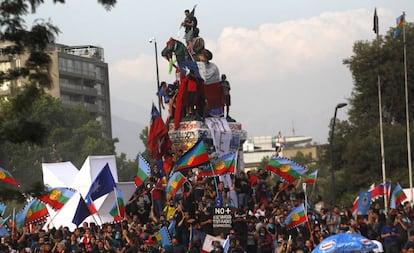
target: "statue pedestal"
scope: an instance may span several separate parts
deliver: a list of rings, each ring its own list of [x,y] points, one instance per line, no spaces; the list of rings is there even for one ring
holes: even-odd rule
[[[169,137],[172,142],[172,151],[176,153],[177,151],[181,150],[185,152],[195,144],[198,140],[203,139],[206,144],[206,149],[209,150],[213,145],[212,135],[210,130],[206,124],[202,121],[184,121],[180,122],[178,129],[175,128],[173,123],[169,123]],[[235,152],[239,151],[242,147],[242,145],[247,138],[247,132],[242,129],[241,123],[237,122],[228,122],[228,124],[232,134],[232,137],[230,145],[230,151]]]

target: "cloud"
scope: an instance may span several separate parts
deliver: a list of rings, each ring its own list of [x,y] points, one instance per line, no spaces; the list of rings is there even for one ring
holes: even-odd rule
[[[366,21],[367,12],[363,10],[355,10],[346,12],[324,13],[318,16],[307,19],[293,20],[281,23],[273,24],[269,23],[263,24],[256,30],[249,30],[244,28],[230,27],[224,29],[218,40],[215,56],[220,65],[227,65],[228,59],[237,59],[237,64],[231,64],[231,70],[248,75],[250,79],[259,80],[268,80],[269,75],[284,78],[300,71],[317,67],[335,58],[348,56],[352,51],[352,43],[366,33],[369,26]]]
[[[366,40],[374,38],[372,30],[372,11],[359,9],[341,12],[327,12],[305,19],[291,20],[280,23],[268,23],[260,25],[257,29],[249,29],[242,27],[224,27],[218,38],[205,38],[207,48],[213,52],[213,59],[222,73],[226,73],[231,83],[233,105],[230,113],[244,125],[250,135],[275,135],[280,130],[288,136],[292,127],[297,128],[296,134],[311,135],[319,142],[325,142],[328,134],[328,127],[335,105],[350,97],[352,89],[352,80],[350,72],[342,63],[343,59],[351,56],[353,43],[358,40]],[[111,93],[128,100],[144,105],[155,98],[153,85],[146,85],[155,81],[154,55],[141,55],[135,59],[125,59],[115,62],[111,68]],[[161,80],[173,81],[175,76],[167,74],[167,62],[160,58],[159,68]],[[138,92],[140,100],[133,96],[134,92]]]
[[[148,68],[149,63],[155,62],[154,56],[146,55],[141,55],[134,59],[122,59],[116,62],[111,68],[111,73],[120,78],[135,80],[142,82],[150,82],[153,77],[153,72],[141,71]]]

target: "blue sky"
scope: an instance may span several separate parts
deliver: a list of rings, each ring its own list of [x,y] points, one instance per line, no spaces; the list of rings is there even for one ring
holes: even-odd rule
[[[28,26],[34,18],[49,19],[62,30],[57,42],[69,45],[93,44],[103,47],[105,51],[105,59],[110,68],[110,84],[113,121],[127,121],[138,127],[147,125],[150,117],[151,102],[155,100],[156,78],[154,44],[149,43],[149,38],[155,36],[159,54],[169,37],[183,38],[183,30],[179,28],[185,9],[190,9],[197,3],[196,13],[201,35],[206,42],[206,48],[213,52],[213,61],[228,78],[231,85],[232,105],[230,114],[243,125],[249,136],[275,135],[280,131],[287,136],[294,134],[312,136],[316,143],[327,143],[329,122],[333,115],[336,104],[347,101],[351,94],[353,85],[351,73],[341,62],[351,56],[353,43],[359,40],[372,40],[375,36],[372,30],[373,8],[377,7],[381,35],[395,25],[395,19],[405,10],[407,22],[411,22],[414,10],[414,2],[410,0],[378,1],[370,0],[336,0],[258,1],[212,0],[199,2],[170,0],[135,1],[121,0],[111,11],[107,11],[94,0],[71,0],[64,4],[53,5],[50,0],[28,19]],[[143,148],[138,136],[142,129],[125,129],[114,123],[113,135],[121,140],[117,145],[117,153],[126,152],[131,159]],[[175,76],[168,74],[167,62],[159,56],[159,66],[160,80],[173,81]],[[347,107],[338,110],[338,119],[346,119]]]

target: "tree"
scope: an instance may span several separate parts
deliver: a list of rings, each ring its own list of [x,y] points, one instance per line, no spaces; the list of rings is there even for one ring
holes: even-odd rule
[[[149,130],[148,127],[145,127],[141,132],[139,136],[139,137],[143,143],[145,148],[144,152],[141,153],[144,158],[149,162],[154,162],[151,156],[150,151],[148,145],[148,134]]]
[[[344,60],[344,64],[349,67],[353,77],[354,85],[352,96],[349,101],[349,121],[338,123],[335,133],[335,145],[337,154],[336,159],[339,170],[337,174],[337,195],[352,201],[361,189],[366,190],[370,184],[382,182],[378,100],[377,80],[378,70],[381,78],[382,108],[386,170],[386,178],[394,184],[398,182],[403,184],[407,182],[407,145],[405,137],[406,130],[405,125],[406,120],[405,109],[403,50],[402,38],[392,39],[393,28],[385,35],[380,37],[379,41],[359,41],[354,44],[353,55],[349,58]],[[409,77],[414,69],[414,47],[413,43],[407,43],[407,60]],[[414,24],[406,24],[406,40],[411,42],[414,38]],[[409,78],[409,97],[413,98],[414,92],[413,80]],[[413,109],[414,103],[411,99],[409,106],[409,119],[413,119],[414,113]],[[409,129],[411,137],[413,129]],[[353,195],[352,199],[349,195]]]
[[[303,152],[299,151],[298,151],[295,156],[291,157],[291,160],[294,161],[299,164],[308,169],[312,169],[315,163],[315,161],[313,157],[312,158],[312,153],[309,153],[305,155]]]
[[[11,87],[15,98],[12,104],[2,104],[0,120],[0,144],[4,141],[9,141],[15,143],[21,143],[27,141],[39,144],[46,135],[45,128],[42,124],[42,122],[36,121],[31,117],[27,118],[27,110],[35,100],[43,91],[51,86],[51,81],[49,73],[50,56],[44,51],[49,43],[54,43],[56,35],[60,32],[58,28],[49,22],[38,19],[30,29],[26,29],[26,24],[23,18],[30,12],[35,13],[37,8],[42,4],[44,4],[44,0],[23,0],[19,1],[9,0],[4,0],[0,2],[0,42],[2,46],[0,55],[3,59],[11,59],[26,52],[30,55],[29,56],[25,67],[11,69],[7,71],[0,71],[0,83],[9,82],[13,82],[17,80],[26,80],[22,89],[13,90],[17,87]],[[116,4],[116,0],[97,0],[101,4],[108,10]],[[53,3],[65,3],[65,0],[54,0]],[[7,113],[3,113],[5,109]]]
[[[120,155],[117,155],[116,159],[118,176],[118,180],[122,182],[130,181],[134,181],[134,176],[136,176],[138,167],[138,163],[137,160],[128,160],[125,153],[121,153]]]
[[[127,160],[125,154],[121,153],[117,158],[117,164],[118,174],[119,180],[124,181],[131,181],[136,175],[138,167],[138,163],[137,159],[133,160]],[[148,148],[148,127],[144,127],[139,135],[140,140],[143,142],[145,149],[141,154],[144,158],[144,159],[150,163],[155,163],[151,157],[150,152]]]
[[[258,167],[258,170],[263,169],[265,169],[266,165],[269,163],[270,157],[268,156],[264,156],[261,161]]]
[[[11,68],[7,71],[0,71],[0,84],[12,84],[19,80],[23,80],[23,85],[18,87],[10,85],[11,95],[7,98],[0,98],[0,163],[19,178],[22,184],[33,183],[34,188],[39,188],[38,180],[40,180],[40,164],[44,161],[58,161],[65,159],[72,160],[78,166],[83,162],[85,153],[114,154],[114,140],[102,138],[99,123],[89,118],[85,123],[85,112],[81,112],[80,108],[76,111],[68,111],[59,106],[58,102],[44,97],[44,91],[52,86],[49,71],[50,57],[45,51],[47,45],[55,42],[55,37],[60,32],[58,28],[49,22],[38,19],[28,30],[24,18],[29,12],[34,13],[40,5],[44,4],[44,0],[2,0],[0,4],[0,43],[1,47],[0,60],[12,62],[15,57],[24,53],[29,54],[25,67]],[[116,5],[116,0],[97,0],[108,10]],[[2,196],[16,197],[12,194],[3,192]],[[65,3],[65,0],[53,0],[54,3]],[[66,148],[76,148],[70,152],[66,152]],[[64,115],[70,112],[74,115]],[[74,123],[72,128],[68,125]],[[76,115],[84,117],[72,117]],[[44,103],[46,107],[40,104]]]
[[[100,124],[80,105],[71,109],[64,108],[61,104],[60,100],[44,94],[33,101],[28,114],[32,115],[34,121],[42,122],[44,129],[47,134],[41,143],[24,142],[16,143],[9,141],[4,141],[0,147],[0,164],[12,173],[12,175],[25,187],[30,186],[42,181],[41,163],[45,162],[52,162],[71,161],[78,169],[82,166],[85,159],[90,155],[111,155],[115,153],[115,143],[118,139],[110,139],[103,136]]]

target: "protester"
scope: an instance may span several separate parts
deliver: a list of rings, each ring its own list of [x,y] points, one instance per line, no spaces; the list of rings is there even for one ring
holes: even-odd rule
[[[188,10],[184,10],[185,18],[181,25],[185,28],[185,34],[184,38],[186,42],[187,46],[188,49],[190,53],[193,53],[193,38],[195,37],[194,30],[197,26],[197,20],[193,14]]]
[[[394,225],[394,221],[392,218],[388,218],[386,223],[384,227],[382,228],[381,233],[381,237],[383,240],[383,242],[385,253],[395,253],[400,252],[400,248],[399,237],[400,234],[396,225]]]
[[[355,218],[347,213],[347,208],[340,210],[337,205],[330,209],[322,208],[319,212],[312,208],[321,199],[309,200],[310,205],[306,214],[306,222],[287,230],[288,217],[292,209],[304,204],[304,193],[293,185],[289,186],[278,181],[275,175],[270,175],[261,171],[250,171],[247,178],[245,173],[239,173],[233,182],[238,199],[251,199],[253,204],[243,204],[244,200],[240,201],[240,206],[236,210],[227,198],[229,190],[219,181],[219,177],[211,177],[197,178],[198,169],[194,169],[194,173],[186,173],[193,180],[187,180],[177,201],[171,196],[159,215],[155,214],[155,201],[151,195],[160,176],[154,166],[154,176],[150,177],[143,183],[144,187],[138,187],[126,206],[126,216],[124,222],[98,225],[85,222],[78,228],[72,231],[65,227],[42,230],[42,226],[36,226],[30,231],[25,227],[15,232],[4,235],[0,244],[0,251],[67,253],[89,252],[94,253],[110,252],[127,253],[150,252],[199,252],[204,248],[202,235],[218,236],[224,240],[228,238],[230,245],[226,252],[270,253],[300,252],[309,253],[325,238],[336,233],[360,233],[370,239],[377,240],[387,253],[402,252],[411,252],[414,247],[413,225],[410,218],[412,210],[410,205],[405,204],[389,211],[387,215],[374,204],[367,215],[359,215]],[[215,228],[214,221],[214,211],[216,207],[229,208],[232,219],[231,229],[226,231]],[[161,241],[157,241],[157,232],[162,228],[167,228],[171,241],[171,245],[162,245]],[[253,194],[261,191],[268,193],[267,206],[263,200]],[[212,252],[223,252],[223,247],[216,245]],[[193,198],[190,189],[195,189],[197,186],[197,198]],[[406,230],[407,236],[401,236]],[[270,182],[277,182],[274,186]],[[276,196],[287,196],[282,198]]]

